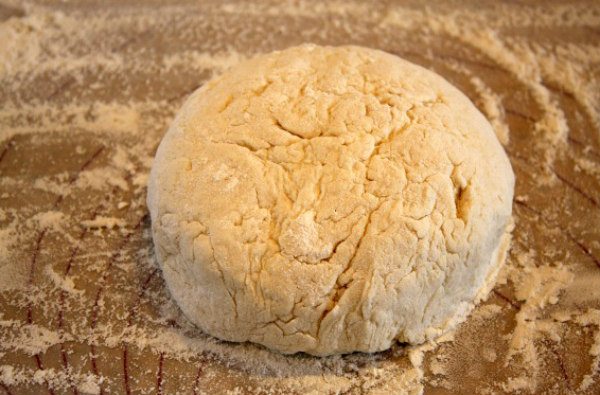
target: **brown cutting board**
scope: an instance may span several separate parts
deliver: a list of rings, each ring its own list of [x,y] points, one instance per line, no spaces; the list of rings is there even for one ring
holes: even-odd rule
[[[190,2],[92,1],[56,2],[38,0],[0,4],[0,393],[9,394],[199,394],[292,393],[397,394],[408,393],[445,394],[501,393],[600,394],[600,3],[592,1],[486,2],[421,2],[217,1]],[[145,198],[146,177],[157,145],[183,100],[210,77],[245,57],[306,42],[337,45],[356,44],[382,49],[438,72],[467,94],[492,123],[511,160],[517,179],[514,212],[515,226],[512,249],[505,270],[489,297],[445,343],[418,349],[398,345],[385,353],[324,358],[279,355],[254,345],[219,342],[192,328],[171,300],[153,256]]]

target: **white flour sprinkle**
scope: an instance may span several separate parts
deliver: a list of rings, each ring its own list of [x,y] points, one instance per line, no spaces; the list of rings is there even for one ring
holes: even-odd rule
[[[575,132],[574,120],[585,122],[593,139],[600,131],[600,90],[596,68],[600,59],[600,46],[592,41],[551,43],[518,32],[530,28],[596,29],[600,24],[600,9],[582,4],[524,6],[493,4],[479,9],[445,6],[423,10],[417,7],[356,5],[344,2],[315,3],[300,1],[282,4],[250,2],[157,8],[142,6],[90,12],[28,5],[23,16],[0,21],[0,151],[9,146],[0,171],[0,296],[11,303],[0,310],[0,383],[9,387],[25,384],[47,386],[58,392],[100,393],[102,388],[124,388],[123,376],[111,376],[102,369],[102,358],[85,350],[110,348],[123,364],[123,346],[149,374],[128,384],[152,392],[160,376],[167,387],[176,379],[194,383],[198,393],[212,385],[234,394],[248,389],[270,393],[422,393],[425,385],[436,385],[454,393],[461,389],[456,371],[468,363],[476,370],[485,363],[504,373],[498,381],[480,376],[476,393],[534,393],[546,391],[545,361],[540,348],[540,341],[560,342],[568,324],[589,332],[592,345],[584,350],[590,361],[580,381],[571,378],[572,389],[583,392],[598,389],[600,360],[599,273],[590,260],[600,249],[592,230],[566,235],[562,242],[571,246],[567,255],[559,244],[539,246],[529,226],[542,225],[544,235],[560,236],[560,224],[535,198],[537,189],[561,186],[555,172],[571,156],[580,174],[597,181],[600,170],[593,145]],[[156,269],[143,216],[145,212],[144,191],[154,149],[184,98],[206,79],[253,54],[304,42],[357,43],[402,52],[459,75],[477,105],[490,120],[501,142],[511,151],[518,148],[527,133],[533,136],[513,162],[528,189],[520,189],[517,212],[532,219],[517,218],[517,234],[511,257],[500,277],[514,295],[480,307],[450,342],[407,350],[399,346],[388,353],[317,358],[279,355],[254,345],[222,343],[191,327],[171,301]],[[59,362],[43,369],[32,368],[32,355],[60,355],[59,347],[66,344],[69,369],[59,370]],[[529,104],[524,108],[488,80],[487,71],[508,80]],[[438,41],[476,53],[473,59],[446,59],[434,46]],[[508,315],[513,313],[515,324],[502,340],[486,338]],[[13,146],[40,161],[34,166],[10,162]],[[225,168],[212,175],[236,190],[239,181],[229,177]],[[158,366],[144,362],[164,358],[163,377],[158,375]],[[511,128],[514,117],[527,125],[526,131]],[[453,348],[476,349],[474,357]],[[575,155],[568,147],[576,140],[580,150]],[[51,162],[54,157],[65,161],[63,168]],[[74,365],[75,356],[87,362],[86,366]],[[413,45],[405,39],[417,38],[423,41]],[[93,359],[100,370],[89,370]],[[69,350],[72,341],[82,347]],[[200,363],[202,371],[188,369]],[[526,208],[542,211],[540,217]],[[571,114],[576,105],[582,114]],[[294,25],[305,20],[305,28]]]

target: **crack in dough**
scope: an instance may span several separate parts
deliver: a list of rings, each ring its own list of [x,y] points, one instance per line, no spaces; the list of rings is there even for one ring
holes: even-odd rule
[[[421,343],[441,335],[465,317],[502,262],[497,251],[510,224],[514,176],[509,162],[487,121],[463,94],[435,73],[383,52],[359,47],[325,47],[306,45],[264,55],[244,62],[204,85],[188,99],[160,144],[149,180],[148,199],[156,252],[171,293],[188,318],[206,332],[229,341],[253,341],[284,353],[306,352],[317,356],[358,351],[373,352],[389,348],[394,341]]]

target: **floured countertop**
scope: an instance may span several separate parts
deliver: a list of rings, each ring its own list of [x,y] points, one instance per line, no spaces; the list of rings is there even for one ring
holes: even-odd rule
[[[436,394],[476,393],[485,394],[600,394],[600,4],[594,1],[514,3],[449,2],[424,8],[417,2],[204,1],[201,5],[182,1],[165,6],[158,1],[83,1],[60,3],[39,0],[32,2],[0,2],[0,349],[0,393],[13,394],[213,394],[217,393]],[[222,343],[201,333],[187,322],[168,295],[153,254],[145,200],[147,176],[157,144],[183,100],[211,76],[249,56],[306,42],[322,44],[355,44],[382,49],[438,72],[468,95],[491,122],[509,155],[517,177],[513,246],[499,284],[463,325],[439,344],[408,348],[400,344],[387,352],[372,355],[356,354],[338,357],[283,356],[254,345]]]

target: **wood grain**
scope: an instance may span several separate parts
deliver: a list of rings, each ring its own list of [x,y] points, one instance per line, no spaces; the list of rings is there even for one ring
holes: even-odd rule
[[[0,291],[0,319],[11,323],[0,327],[0,366],[9,366],[23,373],[24,381],[0,380],[0,392],[11,395],[44,393],[77,395],[89,391],[102,394],[224,394],[233,389],[241,393],[300,393],[271,371],[259,372],[246,361],[233,361],[209,350],[180,358],[168,349],[135,341],[143,333],[195,333],[175,311],[152,252],[143,181],[156,147],[175,112],[188,95],[220,68],[200,55],[223,60],[231,53],[246,56],[306,42],[338,45],[350,43],[380,48],[436,71],[462,90],[485,113],[486,97],[472,82],[476,76],[499,101],[501,117],[511,134],[505,147],[517,176],[514,241],[509,263],[516,266],[525,254],[534,261],[533,267],[555,267],[559,262],[575,274],[575,286],[600,287],[600,131],[594,114],[600,107],[593,97],[591,108],[558,73],[542,73],[537,85],[548,92],[548,99],[564,117],[569,135],[553,144],[546,143],[549,131],[538,126],[550,112],[540,104],[540,94],[506,62],[475,41],[430,27],[386,24],[395,11],[423,13],[421,2],[348,2],[333,13],[313,2],[196,2],[80,1],[61,3],[37,0],[29,7],[0,5],[0,27],[38,14],[51,15],[58,28],[42,20],[43,31],[21,45],[28,46],[39,38],[41,63],[30,70],[28,64],[0,73],[0,127],[5,134],[0,135],[0,203],[2,228],[17,222],[25,237],[10,258],[13,265],[24,265],[25,288]],[[425,394],[510,393],[505,384],[527,373],[528,365],[518,360],[508,363],[509,339],[523,305],[510,281],[496,286],[484,304],[501,306],[493,319],[470,319],[456,331],[456,340],[425,354]],[[556,57],[597,86],[600,25],[587,21],[581,9],[600,16],[600,7],[593,1],[512,3],[434,2],[428,5],[430,18],[470,12],[490,28],[507,49],[517,51],[517,42],[540,46],[559,57],[559,49],[574,46],[591,52],[584,60]],[[536,338],[534,347],[540,358],[535,393],[562,394],[600,394],[600,365],[589,386],[582,388],[584,377],[594,370],[594,358],[589,352],[598,328],[569,321],[555,324],[561,341],[548,337]],[[373,356],[344,356],[340,365],[348,371],[336,371],[324,362],[324,372],[347,383],[329,393],[374,393],[386,385],[374,379],[374,388],[368,389],[362,374],[375,366],[408,367],[408,358],[401,345],[391,352]],[[4,340],[34,324],[64,337],[40,353],[27,353]],[[600,300],[576,300],[566,297],[540,311],[540,319],[551,320],[552,314],[563,310],[580,313],[600,307]],[[78,187],[95,168],[114,171],[104,188]],[[37,213],[60,212],[68,219],[60,229],[35,225]],[[101,215],[123,220],[118,228],[91,228],[80,225]],[[73,282],[76,292],[56,286],[47,275],[48,269]],[[544,14],[564,15],[570,23],[542,22]],[[529,18],[502,24],[497,20],[520,12]],[[40,189],[39,180],[58,184],[58,190]],[[97,379],[97,387],[84,385],[86,375]],[[74,26],[61,24],[65,15],[77,21]],[[63,53],[55,53],[52,42],[63,43]],[[494,360],[483,360],[483,352],[493,351]],[[65,55],[72,61],[72,69],[60,62]],[[125,108],[134,109],[131,118],[119,113]],[[183,53],[190,56],[188,63],[176,61]],[[436,363],[444,365],[443,374],[432,368]],[[76,59],[87,59],[83,66],[76,66]],[[100,24],[95,17],[109,14]],[[311,357],[294,356],[294,362]]]

